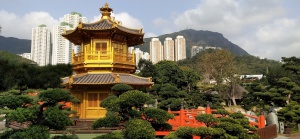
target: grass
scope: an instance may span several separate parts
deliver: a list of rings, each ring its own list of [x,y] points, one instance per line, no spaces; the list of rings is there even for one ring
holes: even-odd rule
[[[91,139],[101,135],[104,135],[102,134],[75,134],[77,135],[79,139]],[[52,137],[56,135],[63,135],[61,134],[51,134],[50,137]]]

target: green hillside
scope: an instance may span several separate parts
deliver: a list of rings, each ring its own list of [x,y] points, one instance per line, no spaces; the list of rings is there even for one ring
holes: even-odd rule
[[[15,54],[30,53],[31,45],[31,40],[21,39],[16,38],[12,37],[8,37],[0,36],[0,50],[8,51],[9,52]]]
[[[184,30],[177,32],[176,32],[169,34],[162,35],[157,37],[162,43],[162,45],[165,39],[165,38],[170,37],[174,40],[175,40],[176,36],[180,35],[185,37],[186,41],[187,53],[187,57],[190,57],[191,53],[190,51],[192,46],[197,45],[199,46],[200,45],[208,46],[219,47],[223,49],[226,49],[233,53],[235,55],[249,55],[247,52],[238,46],[234,44],[227,39],[221,34],[216,32],[206,31],[199,30],[199,31],[191,29],[186,29],[188,30]],[[145,42],[143,45],[137,46],[135,47],[139,47],[142,51],[147,52],[149,52],[149,48],[150,42],[152,38],[145,38],[144,41]]]

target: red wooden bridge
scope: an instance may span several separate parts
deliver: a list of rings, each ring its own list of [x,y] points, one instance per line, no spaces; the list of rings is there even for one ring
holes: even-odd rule
[[[186,110],[182,108],[178,111],[172,111],[168,110],[169,113],[174,115],[174,117],[173,119],[169,119],[167,123],[169,123],[172,127],[172,131],[176,131],[175,130],[181,126],[198,127],[205,126],[205,124],[201,122],[197,121],[195,117],[200,114],[213,114],[211,113],[217,110],[213,110],[209,107],[205,107],[207,108],[199,109],[190,109]],[[264,128],[265,126],[265,119],[264,115],[257,116],[247,115],[249,114],[244,114],[245,117],[254,119],[252,120],[254,121],[250,121],[250,126],[255,126],[258,128]],[[171,131],[156,131],[156,136],[163,136],[168,135]],[[200,139],[200,137],[199,136],[195,136],[194,139]],[[216,117],[220,117],[220,115],[216,114],[215,115]]]

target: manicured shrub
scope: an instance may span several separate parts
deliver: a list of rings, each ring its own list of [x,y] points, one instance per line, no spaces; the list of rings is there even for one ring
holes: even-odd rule
[[[106,116],[97,120],[92,124],[92,128],[94,129],[102,127],[117,127],[119,125],[120,121],[121,118],[119,117],[117,113],[113,112],[109,112],[109,110],[106,114]]]
[[[106,108],[106,110],[110,111],[119,112],[120,110],[119,98],[115,95],[111,95],[109,96],[101,102],[100,107]]]
[[[114,85],[111,89],[114,93],[115,92],[116,95],[118,96],[125,92],[133,89],[130,85],[124,84],[118,84]]]
[[[49,129],[47,127],[41,126],[32,126],[26,129],[22,130],[21,130],[17,132],[16,132],[10,136],[8,137],[11,139],[48,139],[50,138]]]
[[[220,119],[217,119],[214,115],[210,114],[201,114],[196,116],[196,120],[200,121],[198,122],[203,122],[207,127],[211,127],[213,125],[218,124],[219,120]]]
[[[155,131],[154,129],[148,121],[140,119],[132,119],[128,121],[127,122],[125,125],[124,137],[127,139],[155,139]]]
[[[180,127],[175,131],[175,135],[180,138],[185,139],[193,139],[193,136],[194,128],[190,127]]]

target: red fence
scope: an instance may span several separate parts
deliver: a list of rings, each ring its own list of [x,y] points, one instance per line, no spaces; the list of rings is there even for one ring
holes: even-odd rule
[[[181,126],[198,127],[205,126],[205,124],[196,120],[195,117],[200,114],[213,114],[211,113],[217,110],[213,110],[209,108],[211,107],[205,107],[207,108],[199,109],[194,109],[184,110],[183,108],[178,111],[172,111],[168,110],[169,113],[174,115],[174,117],[173,119],[169,119],[168,122],[172,127],[173,132],[174,131],[178,129],[177,128]],[[254,121],[250,121],[250,126],[255,126],[259,128],[264,128],[265,126],[265,117],[262,115],[258,116],[260,117],[244,114],[246,118],[252,118],[253,120]],[[162,136],[170,134],[169,133],[169,131],[156,131],[156,135],[158,136]],[[218,115],[214,115],[217,117],[218,117]],[[195,137],[195,139],[197,138],[199,137]]]

